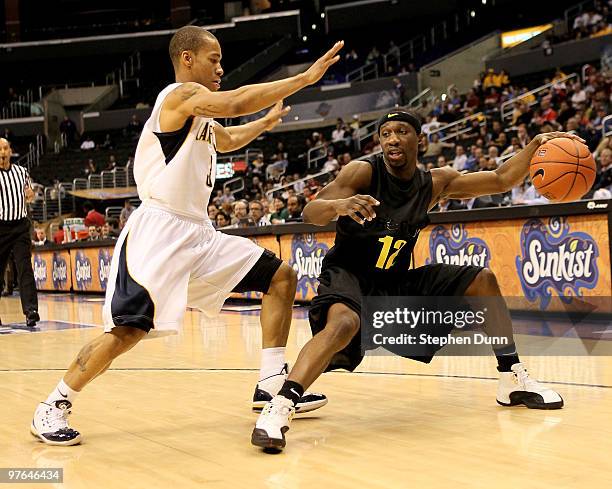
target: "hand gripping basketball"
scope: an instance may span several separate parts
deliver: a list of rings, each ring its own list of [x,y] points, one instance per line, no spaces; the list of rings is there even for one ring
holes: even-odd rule
[[[596,174],[596,166],[593,157],[583,139],[573,134],[560,132],[551,132],[537,135],[534,139],[540,145],[532,158],[530,166],[530,175],[532,183],[542,196],[553,202],[566,202],[578,200],[590,190],[594,182]]]

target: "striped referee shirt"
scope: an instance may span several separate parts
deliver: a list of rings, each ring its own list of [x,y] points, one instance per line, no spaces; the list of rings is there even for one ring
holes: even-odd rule
[[[9,168],[5,170],[0,168],[0,221],[14,221],[22,219],[27,216],[27,212],[25,192],[25,185],[31,186],[31,180],[28,171],[22,166],[11,164]]]

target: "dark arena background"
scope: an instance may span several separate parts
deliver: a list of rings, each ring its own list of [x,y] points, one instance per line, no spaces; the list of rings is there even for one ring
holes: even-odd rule
[[[0,482],[26,487],[99,488],[420,488],[612,488],[612,267],[612,1],[442,0],[253,0],[75,1],[0,0],[0,137],[11,145],[10,164],[27,168],[33,193],[27,206],[32,245],[31,257],[40,319],[33,326],[22,311],[17,251],[8,257],[0,303],[0,384],[3,412],[0,434]],[[70,423],[84,435],[80,445],[52,446],[29,434],[34,412],[85,344],[103,333],[103,306],[118,236],[141,203],[134,174],[136,147],[160,91],[175,80],[167,46],[176,31],[186,25],[201,27],[215,35],[222,48],[221,92],[302,74],[338,40],[345,40],[339,59],[318,81],[283,100],[292,109],[279,124],[236,151],[217,154],[214,185],[207,211],[213,226],[222,233],[246,237],[277,255],[296,272],[297,286],[286,355],[290,366],[312,336],[307,310],[317,291],[324,258],[335,242],[336,221],[321,227],[303,222],[302,209],[352,161],[382,153],[376,120],[393,109],[411,110],[421,118],[425,141],[416,166],[425,172],[448,166],[463,174],[499,170],[540,134],[561,130],[583,138],[597,165],[594,182],[582,199],[555,203],[540,195],[529,177],[505,193],[437,202],[412,252],[412,268],[437,263],[486,267],[492,272],[510,309],[517,348],[531,375],[564,397],[564,409],[544,410],[500,406],[495,400],[498,376],[495,355],[455,348],[425,364],[377,350],[370,351],[352,375],[337,371],[323,374],[311,389],[326,394],[330,403],[318,410],[295,416],[284,452],[272,456],[251,445],[249,437],[258,416],[251,409],[251,396],[258,379],[262,340],[260,292],[234,292],[216,317],[188,307],[179,333],[143,341],[112,363],[106,373],[86,388],[73,406]],[[268,110],[244,116],[215,119],[226,128],[244,124],[264,116]],[[9,192],[4,167],[0,172],[0,210],[11,207]]]

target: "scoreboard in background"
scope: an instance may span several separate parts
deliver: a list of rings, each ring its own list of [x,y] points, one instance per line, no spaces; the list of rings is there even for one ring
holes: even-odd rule
[[[242,173],[246,172],[247,166],[247,162],[240,160],[242,161],[238,161],[228,162],[227,161],[221,162],[217,162],[216,167],[216,179],[227,179],[233,177],[237,173]]]

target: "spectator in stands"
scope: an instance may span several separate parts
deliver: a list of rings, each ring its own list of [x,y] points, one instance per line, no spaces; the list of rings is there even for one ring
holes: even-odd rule
[[[216,222],[216,215],[218,214],[219,210],[214,204],[209,204],[207,209],[209,218],[213,224]]]
[[[138,139],[143,127],[142,123],[136,114],[133,114],[130,120],[126,129],[127,135],[132,137],[134,140]]]
[[[12,132],[8,127],[5,127],[0,130],[0,138],[5,139],[10,142],[14,141],[14,136]]]
[[[580,104],[587,102],[587,95],[579,80],[573,84],[572,90],[573,88],[573,93],[570,100],[572,105],[574,109],[578,109]]]
[[[221,205],[226,204],[230,204],[234,202],[235,198],[231,191],[229,187],[225,186],[223,190],[223,192],[219,199],[219,202]]]
[[[221,211],[217,214],[216,219],[216,228],[218,229],[226,227],[230,225],[231,224],[229,216],[225,212]]]
[[[451,165],[450,164],[450,160],[449,162],[444,155],[439,155],[436,161],[436,167],[439,168],[440,168]]]
[[[329,151],[327,155],[327,159],[324,164],[323,167],[323,171],[328,172],[333,172],[339,169],[339,165],[338,161],[334,156],[333,152]]]
[[[128,198],[124,202],[124,206],[120,213],[119,222],[121,229],[124,227],[131,214],[132,214],[135,209],[135,208],[132,204]]]
[[[530,137],[525,124],[522,124],[518,126],[517,133],[517,137],[519,141],[521,148],[525,148],[529,143],[531,141],[531,137]]]
[[[487,155],[488,157],[489,163],[494,162],[496,166],[492,169],[495,169],[500,164],[502,160],[499,156],[499,150],[497,146],[493,145],[489,146]],[[489,167],[491,166],[490,164]]]
[[[303,209],[305,204],[303,198],[295,195],[288,198],[287,205],[288,215],[284,222],[299,222],[303,221],[302,214]]]
[[[276,197],[273,202],[274,210],[270,217],[270,222],[273,224],[281,224],[285,222],[285,220],[288,216],[288,209],[287,211],[285,200],[280,197]]]
[[[66,115],[63,119],[59,126],[59,130],[61,134],[65,136],[68,147],[74,140],[77,129],[75,123]]]
[[[118,226],[118,221],[113,218],[108,218],[105,222],[101,229],[100,234],[100,239],[104,240],[105,239],[116,239],[118,236],[118,232],[117,228]]]
[[[91,136],[87,135],[83,137],[83,140],[80,147],[81,150],[84,151],[94,150],[96,146],[95,143],[91,137]]]
[[[400,107],[405,105],[407,103],[406,98],[405,92],[405,88],[401,81],[401,79],[397,77],[393,78],[394,91],[397,98],[397,103]]]
[[[262,156],[257,155],[255,158],[251,163],[251,172],[255,175],[263,175],[264,171],[264,167],[265,165],[262,158],[263,154]]]
[[[93,159],[88,159],[84,169],[83,172],[86,177],[90,176],[89,175],[97,173],[97,170],[94,162]]]
[[[604,188],[612,191],[612,149],[605,147],[601,152],[599,156],[599,170],[598,170],[595,182],[593,186],[593,190],[598,190]]]
[[[358,53],[354,50],[356,49],[352,49],[345,54],[345,65],[347,74],[356,69],[360,67],[360,63]]]
[[[345,135],[344,122],[342,118],[338,118],[337,121],[336,125],[333,131],[332,132],[332,143],[334,144],[339,143],[340,144],[344,142]]]
[[[518,137],[515,136],[511,138],[511,144],[506,148],[502,151],[501,156],[502,157],[516,153],[522,149],[521,145],[520,145]]]
[[[452,143],[441,142],[438,133],[432,133],[429,138],[428,148],[423,157],[424,160],[431,161],[436,161],[437,157],[441,155],[444,148],[453,148],[455,145]]]
[[[457,145],[455,149],[455,157],[452,164],[453,168],[458,171],[462,171],[466,169],[467,159],[468,159],[463,146]]]
[[[269,220],[265,215],[264,206],[259,200],[254,200],[249,203],[249,217],[250,215],[252,225],[257,226],[265,226],[271,224]]]
[[[104,216],[100,213],[96,211],[94,207],[90,201],[86,201],[83,205],[83,209],[85,213],[84,225],[88,227],[91,226],[98,226],[100,227],[104,225],[105,221]]]
[[[89,241],[98,240],[100,239],[100,232],[101,228],[93,225],[88,227],[88,236],[87,240]]]
[[[33,245],[38,247],[43,246],[49,244],[49,240],[47,238],[45,230],[42,228],[39,227],[35,228],[35,237],[33,241]]]
[[[101,148],[106,149],[113,150],[114,148],[114,144],[111,138],[110,134],[107,133],[103,142],[101,145]]]
[[[308,202],[314,199],[315,198],[315,194],[309,186],[305,186],[303,190],[303,194],[302,194],[306,202]]]
[[[105,171],[115,171],[117,167],[117,164],[116,159],[114,155],[111,155],[110,154],[109,159],[106,169],[105,167]]]
[[[233,213],[234,217],[232,217],[231,222],[232,225],[240,226],[241,227],[247,225],[248,217],[248,202],[245,200],[239,200],[234,203],[233,209]]]
[[[522,185],[513,188],[511,192],[511,199],[512,205],[524,205],[543,204],[548,203],[548,200],[540,196],[528,177],[526,177]]]
[[[59,224],[58,229],[53,235],[53,239],[54,243],[58,244],[62,244],[64,242],[65,238],[64,224],[62,220]]]

